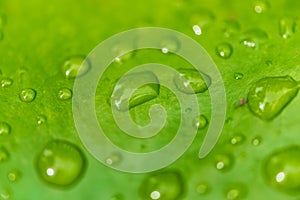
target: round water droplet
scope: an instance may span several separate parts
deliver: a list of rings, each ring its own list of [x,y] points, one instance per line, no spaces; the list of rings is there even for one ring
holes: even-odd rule
[[[201,93],[206,91],[210,85],[211,83],[211,79],[209,76],[194,69],[179,69],[178,72],[179,72],[174,78],[174,82],[178,90],[180,90],[180,91],[188,94]]]
[[[79,180],[80,176],[83,174],[85,166],[85,159],[83,154],[80,149],[76,146],[68,142],[59,140],[55,140],[48,143],[37,158],[36,166],[38,174],[42,180],[54,186],[63,187],[67,187],[72,185]]]
[[[170,38],[166,38],[162,39],[161,43],[160,41],[161,50],[163,53],[174,52],[174,53],[177,52],[180,47],[180,46],[179,42],[177,38],[172,37]]]
[[[0,136],[3,135],[9,135],[11,132],[11,128],[9,124],[5,122],[0,122]]]
[[[40,125],[44,124],[47,120],[46,116],[42,115],[38,115],[37,118],[37,124]]]
[[[214,160],[215,168],[220,171],[225,172],[229,171],[233,166],[234,164],[234,159],[232,155],[230,154],[218,154],[214,156]]]
[[[280,34],[282,38],[286,39],[292,36],[295,32],[296,27],[296,23],[295,19],[286,17],[284,18],[282,18],[279,22],[279,28]]]
[[[236,200],[245,199],[245,198],[247,194],[247,190],[245,186],[240,184],[236,184],[230,187],[226,190],[226,199],[229,200]]]
[[[294,194],[300,194],[300,146],[290,146],[279,149],[268,156],[265,161],[263,168],[263,174],[265,179],[268,184],[282,192],[293,195]]]
[[[257,13],[263,13],[267,11],[269,9],[270,5],[267,1],[261,0],[257,1],[255,1],[254,6],[254,11]]]
[[[259,136],[255,136],[257,137],[253,138],[252,143],[253,146],[259,146],[261,144],[262,140],[263,139]]]
[[[180,199],[183,197],[184,193],[184,181],[182,177],[178,172],[170,171],[168,172],[164,172],[157,174],[155,174],[151,175],[144,180],[140,188],[140,194],[142,199],[145,200],[157,200],[155,199],[164,200],[169,200]]]
[[[72,91],[68,88],[63,88],[59,90],[58,93],[58,98],[61,100],[68,100],[72,98]]]
[[[0,146],[0,163],[4,162],[8,160],[9,160],[9,154],[6,148],[2,146]]]
[[[268,38],[268,36],[266,32],[262,30],[258,29],[254,29],[247,31],[242,34],[242,39],[241,43],[246,46],[249,47],[254,48],[258,48],[260,44],[263,44]]]
[[[79,77],[85,74],[89,71],[90,67],[89,61],[85,60],[85,56],[76,55],[71,57],[64,62],[62,67],[64,74],[65,75],[67,79],[73,79],[77,77]]]
[[[10,170],[7,175],[8,180],[12,182],[15,182],[20,179],[21,175],[20,171],[18,170]]]
[[[197,35],[201,35],[203,31],[202,32],[203,28],[205,28],[215,20],[215,16],[211,11],[207,10],[199,10],[198,9],[197,14],[192,15],[191,20],[190,18],[190,23],[192,27],[195,34]]]
[[[230,139],[230,143],[233,145],[237,145],[242,144],[245,140],[245,136],[241,134],[237,134],[235,135]]]
[[[232,54],[233,50],[232,46],[228,43],[222,43],[218,45],[217,44],[216,51],[217,55],[225,59],[230,58],[230,57]]]
[[[235,72],[234,77],[236,80],[241,80],[242,79],[244,75],[241,73],[236,73]]]
[[[13,84],[13,80],[9,78],[3,78],[1,81],[1,87],[3,88],[11,86]]]
[[[24,102],[29,103],[33,101],[34,101],[34,100],[36,96],[36,92],[35,90],[30,88],[28,88],[21,90],[21,91],[19,95],[20,100]]]
[[[112,53],[115,55],[117,55],[114,60],[114,61],[119,63],[124,62],[124,61],[129,59],[134,55],[134,51],[130,51],[131,47],[132,48],[129,44],[120,43],[112,47]]]
[[[196,127],[198,129],[204,129],[208,124],[208,118],[207,120],[206,116],[202,115],[201,114],[199,118],[198,116],[195,120],[194,118],[193,124],[195,128]]]
[[[197,193],[202,194],[207,194],[209,192],[210,188],[208,184],[206,183],[200,183],[197,187],[196,189]]]
[[[253,85],[250,89],[248,95],[248,106],[252,113],[264,120],[270,120],[277,116],[283,109],[297,94],[299,86],[297,82],[292,77],[288,76],[283,76],[279,77],[268,77],[261,79],[255,83]]]
[[[113,154],[106,159],[106,163],[109,165],[115,165],[119,163],[120,161],[121,163],[121,155],[117,153],[115,153]]]

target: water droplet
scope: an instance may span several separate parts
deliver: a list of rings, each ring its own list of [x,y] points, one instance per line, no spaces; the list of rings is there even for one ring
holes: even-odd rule
[[[233,50],[232,46],[228,43],[222,43],[218,45],[217,44],[216,51],[217,55],[225,59],[230,58],[230,57],[232,54]]]
[[[62,67],[64,74],[65,75],[67,79],[73,79],[77,77],[79,77],[85,74],[89,71],[90,67],[90,63],[86,60],[85,61],[85,56],[76,55],[71,57],[64,62]]]
[[[204,183],[200,183],[197,187],[196,189],[197,193],[202,194],[207,194],[209,192],[210,188],[208,184]]]
[[[121,162],[121,155],[117,153],[115,153],[113,154],[106,159],[106,163],[109,165],[115,165],[120,162]]]
[[[202,33],[202,31],[200,27],[201,26],[195,25],[194,24],[193,29],[194,33],[197,35],[201,35]]]
[[[230,143],[233,145],[238,145],[243,143],[245,139],[245,136],[241,134],[237,134],[235,135],[230,139]]]
[[[262,30],[258,29],[253,29],[248,31],[247,31],[243,33],[242,38],[242,39],[241,43],[246,46],[249,47],[254,48],[258,48],[260,44],[263,44],[268,38],[268,36],[266,32]]]
[[[121,63],[123,61],[124,63],[124,61],[129,59],[134,55],[134,51],[130,51],[131,47],[128,45],[130,44],[120,43],[115,45],[112,48],[112,53],[115,55],[117,55],[114,60],[115,60],[115,62]]]
[[[21,176],[21,174],[19,170],[10,170],[7,175],[8,180],[12,182],[15,182],[19,180]]]
[[[158,83],[158,80],[155,74],[151,72],[139,72],[137,73],[133,73],[123,76],[121,80],[119,81],[118,82],[114,89],[111,99],[112,104],[116,109],[122,111],[126,111],[129,107],[129,109],[147,102],[159,96],[159,84],[146,84],[138,88],[135,87],[140,84],[142,80],[143,83],[146,79],[147,82]],[[134,91],[132,95],[127,91],[130,91],[134,89],[137,89]]]
[[[13,84],[13,80],[9,78],[3,78],[1,81],[1,87],[3,88],[11,86]]]
[[[270,120],[277,116],[283,109],[297,94],[299,86],[297,82],[292,77],[288,76],[281,76],[277,77],[269,77],[263,78],[253,84],[249,91],[248,96],[248,102],[249,108],[253,114],[264,120]]]
[[[58,93],[58,98],[61,100],[68,100],[72,98],[72,90],[71,90],[68,88],[63,88],[59,90]]]
[[[247,190],[245,186],[240,184],[236,184],[230,187],[226,190],[226,199],[229,200],[236,200],[245,199],[246,193],[247,195]]]
[[[254,4],[254,11],[257,13],[262,13],[266,12],[269,8],[270,6],[268,2],[263,0],[258,0],[260,1],[256,1]]]
[[[6,188],[1,188],[0,193],[0,199],[3,200],[8,200],[12,198],[13,194],[14,193],[10,190],[12,189]]]
[[[236,33],[240,30],[240,25],[236,20],[228,19],[229,20],[224,20],[224,26],[223,30],[225,37],[230,37]]]
[[[178,70],[179,74],[178,73],[174,78],[174,82],[178,90],[180,90],[180,91],[188,94],[201,93],[206,91],[210,85],[211,83],[211,79],[209,76],[194,69],[180,69]]]
[[[214,158],[215,162],[214,162],[216,169],[220,171],[225,172],[229,171],[233,166],[234,162],[234,159],[232,155],[230,154],[218,154],[214,156]]]
[[[36,92],[35,90],[30,88],[28,88],[21,90],[21,91],[19,95],[20,100],[24,102],[29,103],[33,101],[34,101],[34,100],[36,96]]]
[[[51,185],[61,187],[67,187],[73,185],[77,181],[78,181],[80,177],[83,173],[85,166],[85,159],[83,154],[80,149],[76,146],[68,142],[59,140],[55,140],[48,143],[37,158],[36,167],[38,174],[42,180]]]
[[[241,80],[242,79],[244,75],[241,73],[236,73],[235,72],[234,77],[236,80]]]
[[[184,181],[181,175],[177,172],[173,172],[169,171],[170,172],[164,172],[157,174],[155,174],[151,175],[144,180],[140,188],[140,194],[142,199],[145,200],[157,200],[155,199],[164,200],[169,200],[180,199],[183,197],[184,193]]]
[[[7,161],[9,158],[9,154],[6,148],[2,146],[0,146],[0,163]]]
[[[279,22],[279,28],[280,34],[282,38],[286,39],[292,36],[295,32],[296,27],[296,23],[294,19],[292,18],[284,17],[286,18],[282,18]]]
[[[198,129],[204,129],[208,124],[208,118],[207,120],[206,116],[202,115],[199,116],[201,117],[196,117],[198,118],[194,119],[193,123],[195,128],[196,127]]]
[[[263,169],[264,178],[268,184],[282,192],[289,194],[299,194],[300,190],[300,146],[288,146],[277,150],[272,153],[266,158]]]
[[[161,51],[164,53],[173,52],[177,52],[180,47],[180,45],[178,39],[173,37],[169,37],[171,38],[166,38],[162,39],[161,43],[160,41]]]
[[[46,116],[42,115],[38,115],[37,118],[37,124],[40,125],[44,124],[47,120]]]
[[[252,143],[253,146],[259,146],[261,144],[262,140],[263,139],[259,136],[255,136],[257,137],[253,138]]]
[[[1,136],[5,135],[9,135],[11,132],[11,128],[9,124],[5,122],[0,122],[0,136],[3,135]]]
[[[190,22],[192,26],[193,30],[196,35],[201,35],[203,31],[203,28],[207,27],[210,24],[215,20],[215,16],[211,11],[207,10],[200,10],[196,12],[198,13],[193,15],[192,16]]]

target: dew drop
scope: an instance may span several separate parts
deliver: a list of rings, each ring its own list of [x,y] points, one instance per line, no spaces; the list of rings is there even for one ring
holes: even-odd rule
[[[241,134],[237,134],[235,135],[230,139],[230,143],[233,145],[237,145],[242,144],[245,140],[245,136]]]
[[[233,166],[234,162],[234,159],[232,155],[230,154],[218,154],[214,156],[214,160],[215,168],[218,170],[222,172],[226,172],[230,170]]]
[[[85,56],[77,55],[69,58],[64,62],[62,67],[64,74],[65,75],[67,79],[73,79],[77,77],[79,77],[85,74],[89,71],[90,67],[90,63],[85,59]]]
[[[253,85],[250,89],[248,95],[248,104],[249,108],[253,114],[264,120],[270,120],[279,115],[283,108],[289,104],[289,103],[297,94],[299,86],[297,82],[292,77],[288,76],[281,76],[277,77],[269,77],[263,78],[259,80],[255,83]]]
[[[203,194],[207,194],[209,192],[210,188],[208,184],[206,183],[201,183],[199,184],[198,184],[196,189],[197,193],[203,195]]]
[[[169,171],[167,172],[162,172],[158,174],[154,174],[147,177],[142,183],[140,187],[140,195],[143,200],[169,200],[180,199],[183,197],[184,193],[184,181],[182,177],[178,172],[173,171]]]
[[[193,120],[193,124],[195,128],[200,129],[204,129],[208,124],[208,120],[205,115],[200,115],[200,117],[197,117],[197,118]]]
[[[244,76],[243,73],[236,73],[235,72],[234,77],[236,80],[241,80],[243,77]]]
[[[9,154],[6,148],[2,146],[0,146],[0,163],[2,163],[8,160],[9,158]]]
[[[11,128],[9,124],[5,122],[0,122],[0,136],[9,135],[11,132]]]
[[[266,12],[269,8],[270,6],[268,2],[263,0],[258,0],[260,1],[256,1],[254,4],[254,10],[255,12],[261,14],[259,13],[263,13]]]
[[[136,89],[137,86],[142,81],[143,83],[146,79],[148,81],[146,82],[158,83],[158,80],[155,74],[151,72],[136,72],[138,73],[134,73],[123,76],[121,80],[119,81],[118,82],[114,89],[113,93],[111,97],[111,102],[114,107],[118,110],[121,111],[125,111],[134,107],[140,105],[149,101],[157,97],[158,97],[160,88],[159,84],[146,84]],[[134,91],[132,95],[131,95],[129,91],[133,90],[137,89]]]
[[[247,192],[247,190],[245,186],[240,184],[236,184],[230,187],[226,190],[226,199],[229,200],[236,200],[245,199]]]
[[[21,174],[19,170],[10,170],[7,175],[8,180],[12,182],[15,182],[19,180],[21,176]]]
[[[68,88],[61,88],[58,92],[58,98],[61,100],[68,100],[72,98],[72,90],[71,90]]]
[[[202,31],[199,25],[194,25],[193,28],[194,33],[197,35],[201,35],[202,33]]]
[[[38,156],[36,162],[36,167],[38,175],[40,176],[42,180],[51,185],[64,188],[72,185],[79,180],[80,176],[83,174],[85,166],[85,158],[83,154],[80,149],[76,146],[68,142],[60,140],[55,140],[50,142],[46,145]]]
[[[178,39],[173,37],[169,37],[171,38],[166,38],[162,39],[162,41],[160,43],[161,51],[164,53],[173,52],[177,52],[179,50],[180,46]]]
[[[120,161],[121,163],[121,155],[117,153],[115,153],[111,155],[106,159],[106,163],[109,165],[115,165],[119,163]]]
[[[231,57],[233,50],[232,46],[228,43],[221,43],[217,45],[216,50],[217,55],[221,57],[222,58],[226,59]]]
[[[279,24],[279,28],[280,34],[282,38],[286,39],[292,36],[295,32],[296,27],[296,23],[294,19],[292,18],[285,17],[285,18],[280,19]]]
[[[262,140],[263,139],[259,136],[255,136],[257,137],[253,138],[252,143],[253,146],[259,146],[261,144]]]
[[[34,100],[36,96],[36,92],[35,90],[30,88],[25,88],[27,89],[22,89],[19,95],[19,97],[22,102],[30,103],[30,102],[34,101]]]
[[[299,194],[300,190],[300,146],[293,145],[295,146],[290,146],[279,149],[270,154],[265,160],[263,167],[263,174],[266,182],[271,186],[277,189],[282,192],[292,195]]]
[[[209,76],[194,69],[179,69],[178,72],[179,72],[174,78],[174,82],[178,90],[180,90],[180,91],[188,94],[201,93],[206,91],[210,85],[211,83],[211,79]]]
[[[11,86],[13,84],[13,80],[9,78],[3,78],[1,81],[1,87],[3,88]]]
[[[252,48],[258,48],[260,44],[263,44],[268,38],[268,36],[266,32],[262,30],[258,29],[252,29],[247,31],[242,34],[242,39],[241,43],[246,46]]]
[[[38,115],[37,118],[37,124],[40,125],[44,124],[47,120],[46,116],[42,115]]]

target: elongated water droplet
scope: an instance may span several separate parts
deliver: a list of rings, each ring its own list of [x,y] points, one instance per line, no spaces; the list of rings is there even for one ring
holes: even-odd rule
[[[21,176],[21,172],[18,170],[13,169],[15,170],[10,170],[7,175],[8,180],[12,182],[15,182],[19,180]]]
[[[1,81],[1,87],[3,88],[11,86],[13,84],[13,80],[9,78],[3,78]]]
[[[284,17],[286,18],[282,18],[279,22],[279,28],[280,34],[282,38],[286,39],[292,36],[295,32],[296,27],[296,23],[294,19],[292,18]]]
[[[79,77],[85,74],[89,71],[90,67],[90,63],[85,59],[85,56],[77,55],[69,58],[64,62],[62,67],[64,74],[65,75],[67,79],[73,79],[77,77]]]
[[[255,83],[250,89],[248,95],[248,102],[249,108],[253,114],[264,120],[270,120],[277,116],[290,101],[297,95],[298,89],[298,83],[292,77],[288,76],[283,76],[279,77],[268,77],[261,79]]]
[[[80,149],[76,146],[68,142],[59,140],[55,140],[48,143],[37,158],[36,166],[38,174],[42,180],[51,185],[61,187],[67,187],[72,185],[79,180],[80,176],[83,174],[85,166],[85,159],[83,154]]]
[[[9,160],[9,154],[6,148],[2,146],[0,146],[0,164],[8,160]]]
[[[211,80],[209,76],[194,69],[180,69],[178,70],[179,74],[178,73],[174,78],[174,82],[178,90],[180,90],[180,91],[188,94],[201,93],[206,91],[210,85],[211,84]]]
[[[143,200],[172,200],[179,199],[183,198],[184,192],[184,181],[181,175],[177,172],[171,171],[167,171],[169,172],[164,172],[157,174],[151,175],[145,179],[142,183],[140,187],[140,195]]]
[[[234,159],[232,155],[230,154],[218,154],[214,156],[215,163],[214,161],[215,167],[216,169],[222,172],[226,172],[230,170],[233,167],[234,163]]]
[[[11,133],[11,128],[9,124],[5,122],[0,122],[0,136],[3,135],[1,136],[8,135]]]
[[[68,100],[72,98],[72,91],[68,88],[63,88],[59,90],[58,93],[58,98],[61,100]]]
[[[195,120],[194,118],[193,124],[195,128],[200,129],[204,129],[208,124],[208,118],[207,120],[206,116],[202,115],[201,114],[199,118],[198,116]]]
[[[233,50],[232,46],[228,43],[222,43],[218,45],[217,44],[216,51],[217,55],[225,59],[230,58],[230,57],[232,54]]]
[[[254,11],[257,13],[263,13],[267,11],[269,9],[270,5],[267,1],[263,0],[257,0],[259,1],[255,1],[254,4]]]
[[[151,72],[137,72],[139,73],[135,73],[129,74],[123,77],[122,78],[117,84],[114,89],[111,99],[112,104],[116,109],[121,111],[125,111],[139,105],[147,102],[159,96],[159,89],[160,88],[159,84],[146,84],[136,89],[137,86],[141,81],[145,81],[154,83],[158,83],[158,80],[155,74]],[[135,90],[132,95],[131,95],[129,91],[133,90],[134,88]]]
[[[265,179],[268,184],[282,192],[289,194],[300,194],[300,146],[288,146],[277,150],[270,154],[266,159],[263,168],[263,174]]]
[[[33,101],[34,101],[34,100],[36,96],[36,92],[35,90],[30,88],[28,88],[21,90],[21,91],[19,95],[20,100],[24,102],[29,103]]]
[[[242,34],[242,39],[241,43],[246,46],[249,47],[254,48],[258,48],[260,44],[263,44],[268,38],[268,36],[266,32],[260,29],[253,29],[248,31],[247,31]]]

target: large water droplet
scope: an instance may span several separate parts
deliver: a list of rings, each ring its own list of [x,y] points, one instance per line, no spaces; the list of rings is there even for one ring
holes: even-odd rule
[[[68,88],[61,88],[58,92],[58,98],[61,100],[68,100],[72,98],[72,91]]]
[[[266,158],[263,168],[263,174],[267,183],[280,191],[290,194],[300,194],[300,146],[288,146],[278,150],[274,152]]]
[[[281,37],[285,39],[291,37],[295,32],[296,27],[296,23],[294,19],[292,18],[284,17],[286,18],[282,18],[279,22],[279,29]]]
[[[9,160],[9,154],[6,148],[2,146],[0,146],[0,163],[4,162],[8,160]]]
[[[135,73],[129,74],[123,77],[122,78],[117,84],[114,89],[111,99],[112,104],[116,109],[121,111],[125,111],[129,108],[130,109],[134,107],[147,102],[159,96],[159,89],[160,88],[159,84],[146,84],[140,87],[136,89],[137,86],[141,81],[145,81],[154,83],[158,83],[158,80],[155,74],[151,72],[137,72],[139,73]],[[135,90],[132,95],[131,96],[130,91],[134,89]]]
[[[229,171],[233,166],[234,164],[234,159],[232,155],[230,154],[218,154],[214,156],[214,160],[215,168],[220,171],[225,172]]]
[[[257,0],[259,1],[255,1],[254,4],[254,11],[257,13],[263,13],[267,11],[269,9],[270,5],[267,1],[263,0]]]
[[[225,59],[229,58],[232,54],[233,50],[232,46],[228,43],[222,43],[218,45],[217,44],[216,51],[217,55]]]
[[[50,142],[45,146],[40,154],[37,158],[36,166],[38,174],[41,178],[45,182],[55,186],[61,187],[65,187],[73,185],[77,181],[78,181],[81,175],[83,174],[85,166],[85,159],[83,154],[80,149],[76,146],[68,142],[59,140],[55,140]]]
[[[5,122],[0,122],[0,136],[3,135],[9,135],[11,132],[11,128],[9,124]]]
[[[19,95],[20,100],[24,102],[29,103],[33,101],[34,101],[34,100],[36,96],[36,92],[35,90],[30,88],[28,88],[21,90],[21,91]]]
[[[13,80],[9,78],[3,78],[1,81],[1,87],[3,88],[11,86],[13,84]]]
[[[85,59],[85,56],[76,55],[71,57],[64,62],[62,67],[64,74],[65,75],[67,79],[73,79],[77,77],[79,77],[85,74],[89,71],[90,67],[90,66],[89,62]]]
[[[194,69],[180,69],[178,70],[179,74],[178,73],[174,78],[174,82],[178,90],[180,90],[180,91],[188,94],[201,93],[206,91],[210,85],[211,83],[211,79],[209,76]]]
[[[242,39],[241,43],[246,46],[249,47],[254,48],[258,48],[260,44],[263,44],[268,38],[268,36],[266,32],[262,30],[258,29],[254,29],[247,31],[242,34]]]
[[[152,175],[146,178],[142,183],[140,189],[140,194],[142,199],[145,200],[171,200],[180,199],[183,197],[184,193],[184,181],[182,177],[178,172],[170,171],[168,172],[164,172],[157,174]]]
[[[270,120],[277,116],[283,109],[297,94],[299,86],[297,82],[292,77],[288,76],[283,76],[279,77],[268,77],[261,79],[255,83],[250,89],[248,95],[248,104],[250,109],[252,113],[264,120]]]

